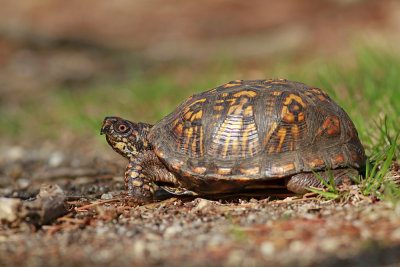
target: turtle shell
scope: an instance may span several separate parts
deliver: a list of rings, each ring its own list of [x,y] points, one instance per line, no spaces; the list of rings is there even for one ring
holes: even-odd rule
[[[204,191],[216,191],[224,182],[245,184],[255,180],[269,180],[290,176],[297,173],[348,167],[360,168],[365,163],[365,154],[354,125],[345,111],[322,90],[302,83],[279,79],[269,79],[267,80],[236,80],[210,90],[189,97],[171,113],[156,123],[151,130],[148,138],[156,154],[161,160],[182,182],[186,188]]]

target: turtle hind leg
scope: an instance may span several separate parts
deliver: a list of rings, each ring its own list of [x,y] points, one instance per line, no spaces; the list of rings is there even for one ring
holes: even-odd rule
[[[140,156],[131,160],[128,165],[125,172],[125,183],[127,190],[127,194],[129,198],[131,198],[140,203],[145,203],[154,202],[154,189],[151,181],[146,178],[142,171],[142,166],[143,160]]]
[[[294,175],[290,177],[287,183],[287,189],[293,192],[303,194],[309,192],[305,187],[317,187],[321,188],[324,186],[322,182],[315,174],[311,172],[312,173],[301,173]],[[344,181],[354,181],[354,178],[358,176],[358,171],[350,168],[344,169],[336,169],[328,171],[320,171],[316,172],[319,176],[323,177],[323,179],[329,183],[330,177],[332,174],[336,186],[343,184]]]

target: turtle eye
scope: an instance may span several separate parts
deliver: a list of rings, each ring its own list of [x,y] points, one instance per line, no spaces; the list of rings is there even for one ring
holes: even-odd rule
[[[125,133],[129,131],[129,126],[127,124],[123,123],[122,123],[118,125],[117,126],[117,132],[121,133]]]

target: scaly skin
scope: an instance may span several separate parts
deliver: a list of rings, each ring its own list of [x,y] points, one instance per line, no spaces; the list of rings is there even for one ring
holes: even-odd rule
[[[164,182],[179,186],[175,176],[164,166],[153,151],[153,147],[147,141],[147,135],[151,129],[152,125],[144,123],[136,123],[117,117],[106,117],[101,128],[101,134],[105,134],[107,141],[114,151],[120,154],[129,160],[125,173],[125,183],[127,190],[127,195],[136,201],[142,203],[146,203],[154,201],[154,190],[152,182]]]

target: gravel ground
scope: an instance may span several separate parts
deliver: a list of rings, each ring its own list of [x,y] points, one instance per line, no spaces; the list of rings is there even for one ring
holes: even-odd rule
[[[58,184],[65,196],[67,212],[50,222],[36,223],[26,218],[10,223],[4,220],[0,228],[0,266],[177,266],[258,266],[263,265],[286,266],[311,266],[315,265],[334,266],[397,266],[400,262],[400,206],[396,203],[380,201],[373,197],[362,197],[356,185],[346,185],[341,189],[349,194],[340,201],[322,199],[314,194],[298,197],[290,197],[283,199],[260,199],[248,198],[214,201],[201,198],[168,198],[156,203],[140,206],[128,202],[122,198],[123,186],[122,178],[118,174],[122,171],[121,166],[105,159],[88,160],[89,156],[84,157],[76,163],[79,155],[72,156],[61,152],[41,153],[36,150],[24,152],[24,162],[14,154],[16,149],[7,148],[0,161],[4,165],[0,167],[1,196],[17,199],[23,203],[34,203],[41,184]],[[17,208],[14,213],[22,213]]]

